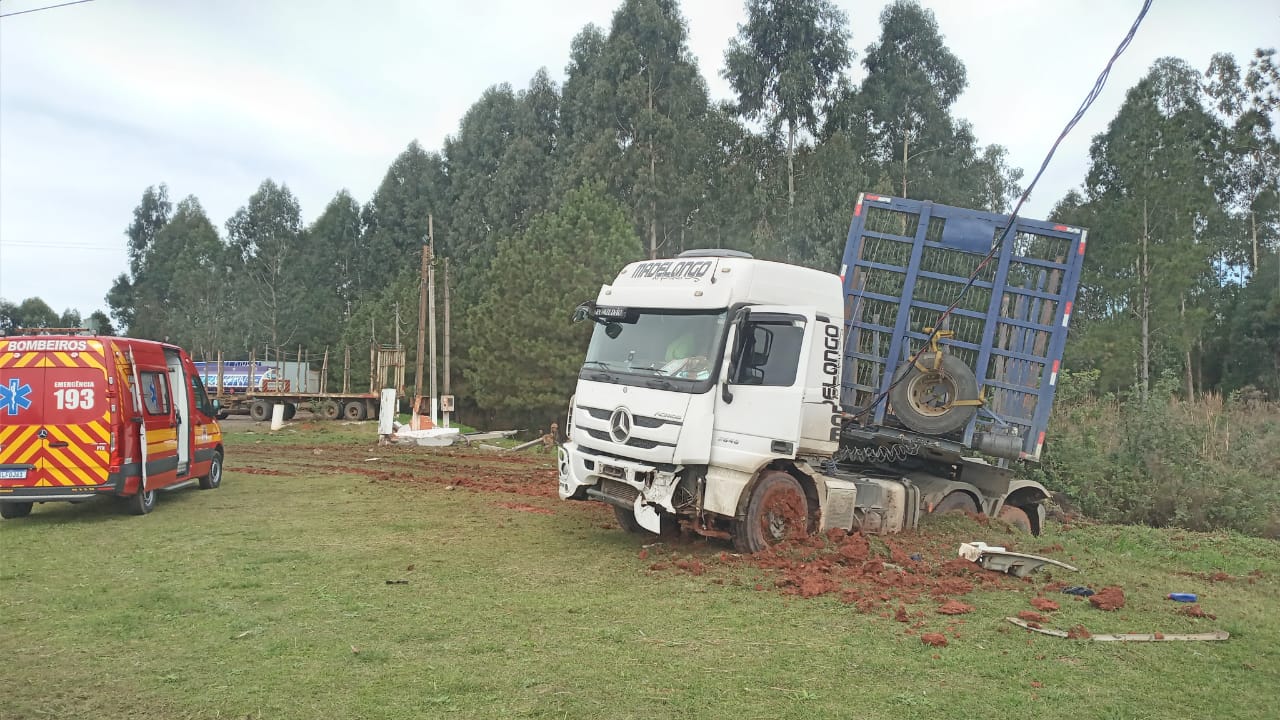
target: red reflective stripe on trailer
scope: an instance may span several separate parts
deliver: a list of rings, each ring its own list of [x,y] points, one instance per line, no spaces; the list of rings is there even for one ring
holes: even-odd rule
[[[1068,301],[1065,306],[1065,310],[1062,322],[1063,328],[1068,326],[1070,316],[1072,311],[1073,303],[1072,301]]]
[[[861,196],[855,204],[854,217],[860,216],[862,207],[862,203],[863,201]]]
[[[1059,224],[1054,226],[1054,229],[1060,231],[1069,231],[1070,229],[1068,226]]]
[[[1060,364],[1060,360],[1054,360],[1051,370],[1051,375],[1049,383],[1052,386],[1056,385],[1056,380],[1058,375]]]
[[[842,263],[841,270],[839,276],[843,283],[847,270],[847,264]]]
[[[1087,241],[1083,236],[1079,243],[1078,248],[1078,255],[1083,256],[1085,252]]]

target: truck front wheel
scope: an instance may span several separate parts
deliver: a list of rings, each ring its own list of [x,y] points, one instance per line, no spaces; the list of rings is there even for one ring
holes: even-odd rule
[[[251,419],[258,422],[266,421],[271,417],[272,409],[272,404],[264,400],[259,399],[252,402],[249,412]]]
[[[350,421],[360,421],[366,419],[366,409],[364,403],[358,400],[351,400],[346,403],[344,407],[344,417]]]
[[[788,539],[806,537],[810,530],[810,510],[807,497],[799,482],[789,474],[779,471],[769,471],[754,485],[744,516],[733,523],[732,536],[735,549],[743,553],[756,553]]]

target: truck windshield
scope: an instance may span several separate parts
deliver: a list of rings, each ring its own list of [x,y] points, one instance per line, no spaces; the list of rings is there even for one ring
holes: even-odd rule
[[[596,372],[630,374],[648,378],[658,377],[679,380],[703,381],[711,378],[725,330],[726,310],[684,312],[665,310],[640,310],[635,316],[635,321],[595,325],[583,369],[584,373]]]

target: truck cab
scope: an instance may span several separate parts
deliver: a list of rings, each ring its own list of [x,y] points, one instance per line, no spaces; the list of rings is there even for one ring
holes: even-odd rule
[[[914,527],[927,512],[966,511],[1004,518],[1034,533],[1040,529],[1047,491],[1036,483],[1015,478],[1008,460],[1038,458],[1054,381],[1062,342],[1078,261],[1059,259],[1068,281],[1051,261],[1042,262],[1042,277],[1058,273],[1051,287],[1005,288],[984,279],[986,314],[962,307],[957,322],[973,320],[983,344],[920,324],[929,312],[949,326],[948,316],[932,297],[915,297],[915,284],[948,283],[967,290],[966,277],[920,267],[924,257],[944,253],[997,257],[999,264],[1040,262],[1014,254],[1017,243],[994,243],[1001,216],[879,196],[861,196],[840,275],[769,261],[728,250],[690,251],[675,258],[631,263],[573,315],[595,325],[570,407],[559,457],[559,496],[567,500],[597,500],[613,505],[619,524],[629,531],[667,532],[679,529],[731,540],[740,551],[755,552],[788,537],[832,529],[893,532]],[[866,225],[872,206],[915,219],[881,228]],[[868,279],[876,274],[904,276],[895,297]],[[1044,332],[1046,341],[1010,344],[1010,323],[1022,333]],[[1007,418],[994,413],[985,392],[1020,397],[1005,403]],[[895,301],[911,311],[893,314],[902,327],[885,326],[882,314]],[[891,263],[866,251],[891,243],[899,258]],[[1037,224],[1036,232],[1056,232],[1084,244],[1080,230],[1045,230]],[[1051,297],[1059,316],[1045,309]]]

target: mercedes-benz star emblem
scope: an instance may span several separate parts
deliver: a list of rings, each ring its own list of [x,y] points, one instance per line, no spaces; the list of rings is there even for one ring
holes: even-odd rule
[[[610,420],[610,435],[614,441],[621,444],[625,444],[629,440],[632,429],[632,417],[628,410],[623,407],[619,407],[613,413]]]

